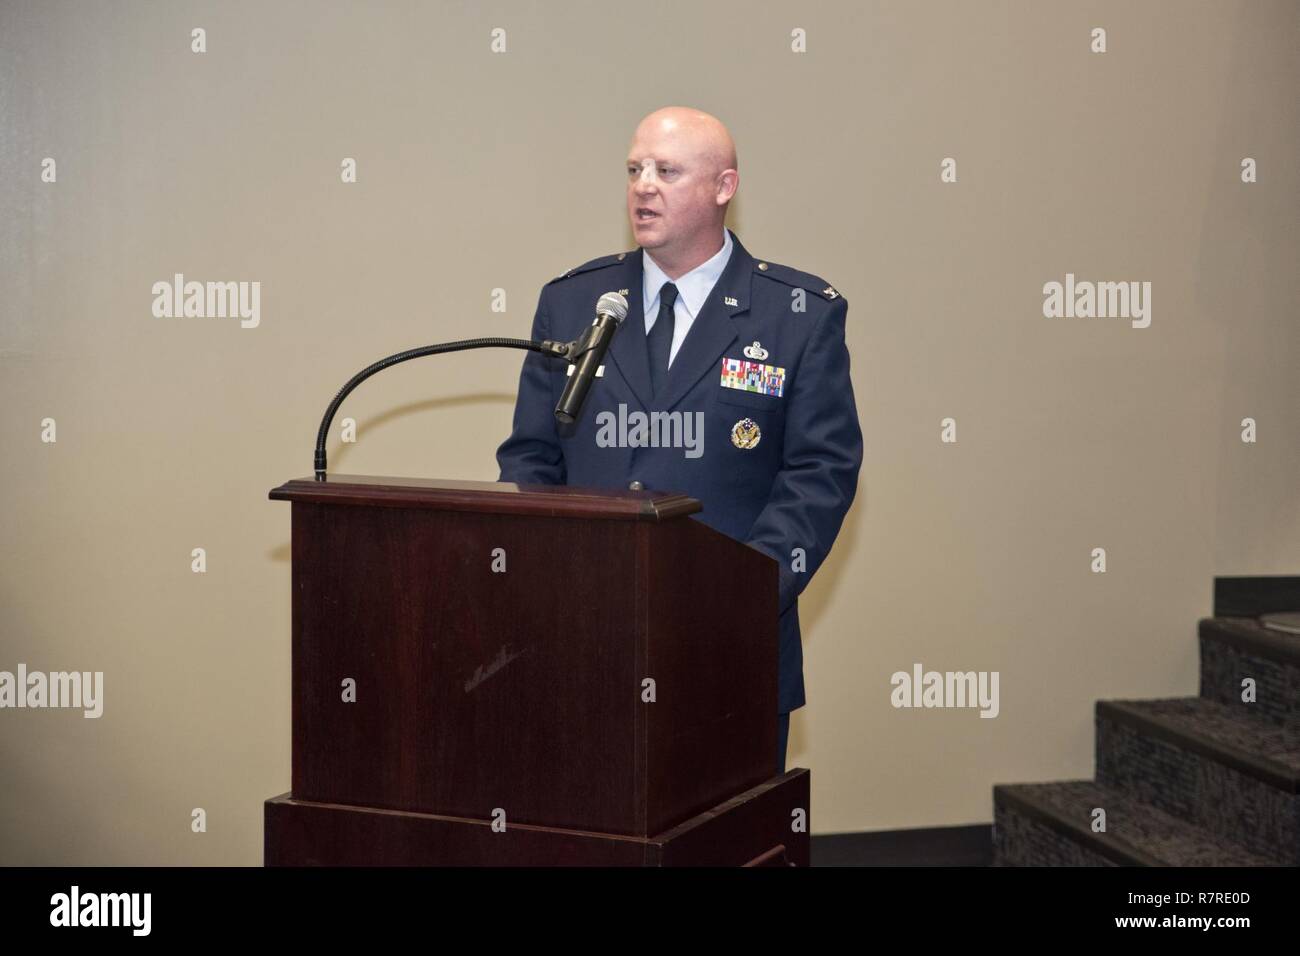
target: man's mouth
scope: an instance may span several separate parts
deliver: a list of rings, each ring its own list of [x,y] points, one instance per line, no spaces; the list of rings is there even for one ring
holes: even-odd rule
[[[658,213],[644,207],[638,207],[636,210],[636,217],[638,221],[647,221],[659,217]]]

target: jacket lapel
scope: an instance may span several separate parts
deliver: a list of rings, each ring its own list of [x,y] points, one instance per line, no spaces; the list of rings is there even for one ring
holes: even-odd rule
[[[707,371],[720,364],[720,356],[739,336],[742,330],[736,316],[748,311],[754,261],[734,233],[730,229],[733,247],[728,263],[693,323],[669,369],[664,394],[656,401],[651,395],[648,348],[645,331],[643,261],[644,249],[628,256],[619,280],[628,290],[629,309],[627,317],[611,343],[609,354],[644,409],[671,410]]]
[[[738,316],[748,311],[754,261],[731,231],[733,247],[727,266],[707,298],[670,366],[664,393],[654,404],[658,409],[671,410],[708,371],[719,367],[722,354],[743,332]],[[646,370],[648,382],[648,355],[647,351]]]
[[[649,410],[651,394],[649,371],[648,345],[646,341],[643,294],[643,250],[639,249],[629,256],[621,272],[621,284],[628,289],[628,314],[611,342],[608,354],[613,360],[628,385],[645,410]]]

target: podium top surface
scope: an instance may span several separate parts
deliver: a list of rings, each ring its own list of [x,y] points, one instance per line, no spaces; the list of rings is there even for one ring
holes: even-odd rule
[[[328,475],[321,482],[312,477],[293,479],[269,491],[269,499],[328,504],[365,505],[511,514],[653,521],[660,521],[701,511],[699,500],[673,492],[473,481],[349,475]]]

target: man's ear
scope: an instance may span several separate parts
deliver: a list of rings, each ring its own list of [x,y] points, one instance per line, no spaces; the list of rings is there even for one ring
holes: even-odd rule
[[[738,189],[738,171],[734,169],[726,169],[718,176],[715,200],[717,205],[722,206],[731,201]]]

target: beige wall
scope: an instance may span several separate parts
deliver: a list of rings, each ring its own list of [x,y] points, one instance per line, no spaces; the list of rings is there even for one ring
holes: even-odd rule
[[[105,671],[105,712],[0,710],[0,863],[260,863],[262,799],[289,789],[289,509],[266,491],[308,471],[318,417],[340,383],[371,359],[414,345],[481,334],[526,335],[540,283],[589,258],[634,247],[623,215],[623,152],[636,120],[660,104],[687,103],[719,114],[738,140],[742,186],[730,222],[752,253],[822,275],[847,296],[854,381],[867,448],[858,500],[831,557],[803,600],[808,706],[793,717],[789,765],[813,768],[815,833],[989,822],[993,783],[1091,776],[1094,700],[1197,692],[1196,619],[1209,613],[1213,576],[1300,571],[1297,170],[1297,3],[843,3],[459,3],[0,3],[0,481],[0,668]],[[520,355],[497,351],[411,362],[363,385],[342,411],[359,421],[360,442],[331,452],[336,472],[495,479],[494,449],[508,431]],[[917,662],[929,669],[999,671],[1001,714],[892,708],[890,675]],[[151,285],[173,276],[261,282],[261,321],[153,318]],[[1152,323],[1042,317],[1044,282],[1078,279],[1151,281]],[[1089,53],[1091,27],[1108,29],[1108,53]],[[342,158],[358,159],[359,183],[340,183]],[[194,26],[207,28],[208,53],[188,52]],[[491,28],[506,28],[508,53],[489,52]],[[1260,182],[1242,184],[1239,162],[1255,157]],[[1108,573],[1090,572],[1092,548],[1107,549]],[[207,810],[208,833],[190,833],[192,808]],[[938,181],[943,158],[957,159],[957,183]],[[807,53],[789,52],[792,29],[807,30]],[[57,184],[39,181],[44,157],[57,160]],[[194,547],[208,550],[207,573],[190,572]],[[1258,421],[1258,442],[1240,441],[1242,418]],[[943,418],[957,420],[957,443],[939,441]],[[57,444],[40,441],[43,418],[57,420]],[[507,290],[508,312],[490,311],[492,289]]]

